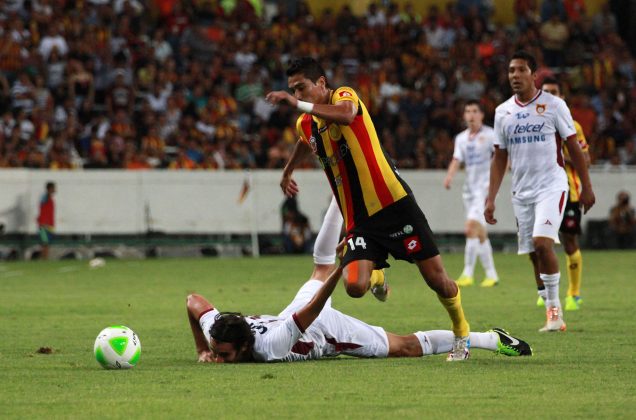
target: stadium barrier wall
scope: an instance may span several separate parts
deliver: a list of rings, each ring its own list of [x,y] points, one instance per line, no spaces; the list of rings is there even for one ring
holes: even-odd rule
[[[142,234],[152,230],[169,234],[252,233],[276,233],[281,231],[281,205],[284,199],[279,187],[280,171],[254,170],[250,175],[237,171],[74,171],[2,170],[0,174],[2,189],[0,196],[0,222],[7,233],[35,233],[39,199],[43,193],[45,183],[50,180],[57,183],[56,206],[56,231],[60,234]],[[464,212],[461,195],[464,173],[458,174],[449,192],[442,187],[445,171],[410,171],[401,171],[402,177],[409,183],[434,232],[445,233],[462,233],[464,225]],[[309,217],[312,230],[318,230],[331,196],[322,171],[296,171],[295,176],[301,191],[298,198],[300,210]],[[593,171],[592,177],[597,198],[597,205],[585,216],[586,220],[606,220],[618,190],[625,189],[636,199],[636,171],[609,173]],[[509,196],[510,176],[506,176],[497,203],[498,224],[489,228],[492,233],[509,233],[517,231]],[[242,188],[249,177],[252,182],[244,201],[240,200]]]

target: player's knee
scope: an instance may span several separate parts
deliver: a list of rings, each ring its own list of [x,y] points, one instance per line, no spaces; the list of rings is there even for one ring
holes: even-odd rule
[[[346,283],[345,286],[346,291],[349,296],[355,298],[359,298],[364,296],[367,290],[368,289],[364,286],[357,283]]]
[[[552,250],[552,243],[548,241],[541,239],[539,239],[534,241],[534,245],[536,256],[540,259],[548,255]]]

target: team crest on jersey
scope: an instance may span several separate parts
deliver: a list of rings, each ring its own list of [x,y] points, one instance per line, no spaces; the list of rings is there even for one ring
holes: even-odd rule
[[[340,127],[336,124],[331,124],[329,127],[329,135],[332,140],[339,140],[341,136],[341,131]]]
[[[539,114],[543,114],[545,112],[546,108],[546,104],[536,104],[536,112]]]
[[[339,91],[339,96],[342,97],[350,97],[353,95],[350,92],[346,91],[341,91],[340,93]]]

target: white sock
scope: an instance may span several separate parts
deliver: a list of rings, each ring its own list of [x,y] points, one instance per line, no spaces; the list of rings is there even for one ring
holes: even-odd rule
[[[480,245],[478,254],[482,265],[486,273],[486,278],[498,279],[498,276],[495,267],[494,263],[492,247],[490,242],[488,238]]]
[[[542,298],[544,302],[547,300],[547,291],[544,287],[544,289],[538,289],[537,291],[538,295]]]
[[[470,332],[470,348],[477,348],[494,351],[498,350],[497,345],[499,339],[498,335],[494,332]]]
[[[558,272],[554,274],[545,274],[541,273],[540,278],[543,282],[545,287],[546,293],[546,308],[554,307],[555,306],[560,308],[561,306],[559,296],[559,291],[560,273]]]
[[[442,354],[451,351],[454,339],[454,335],[452,331],[446,330],[434,330],[430,331],[419,331],[414,334],[418,339],[422,347],[423,355]],[[496,351],[497,349],[498,337],[497,333],[491,332],[482,333],[478,332],[469,332],[470,342],[470,347]]]
[[[315,264],[334,264],[336,260],[336,247],[339,240],[343,222],[343,218],[334,196],[324,218],[322,225],[315,241],[313,255]]]
[[[448,330],[434,330],[430,331],[419,331],[413,334],[419,339],[422,350],[424,356],[436,354],[447,353],[452,349],[454,338],[453,332]]]
[[[473,277],[475,265],[479,248],[479,238],[466,238],[465,255],[465,264],[464,268],[463,275]]]

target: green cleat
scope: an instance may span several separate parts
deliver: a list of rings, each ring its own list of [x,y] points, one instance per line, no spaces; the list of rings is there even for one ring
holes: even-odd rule
[[[486,278],[481,282],[480,286],[485,288],[497,286],[499,283],[498,279],[494,278]]]
[[[498,336],[497,350],[496,353],[508,356],[532,356],[532,349],[528,343],[518,338],[513,337],[505,330],[501,328],[494,328],[488,332],[495,332]]]
[[[536,304],[537,307],[545,307],[545,303],[544,299],[540,296],[539,295]]]
[[[471,276],[467,276],[462,274],[456,281],[457,286],[461,287],[465,287],[472,286],[474,283],[474,278]]]
[[[563,308],[567,311],[575,311],[580,309],[580,306],[583,301],[582,300],[579,296],[567,296],[566,299],[565,308]]]

